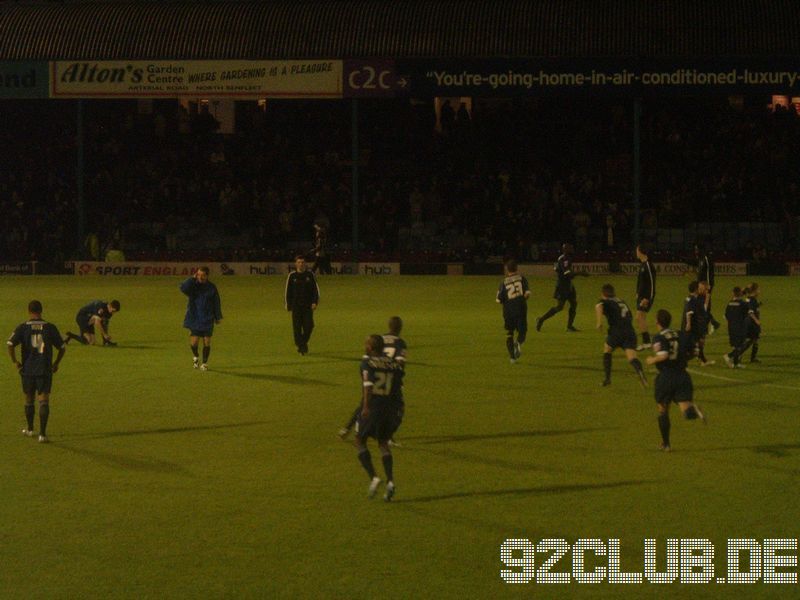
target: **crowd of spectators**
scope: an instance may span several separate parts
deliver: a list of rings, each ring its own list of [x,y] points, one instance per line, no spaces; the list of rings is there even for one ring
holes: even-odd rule
[[[314,222],[329,224],[328,238],[334,255],[351,255],[353,179],[350,104],[336,101],[270,101],[264,106],[241,102],[237,108],[235,133],[224,136],[204,109],[192,114],[176,102],[93,101],[84,103],[83,162],[79,162],[74,102],[4,101],[0,176],[0,259],[53,261],[101,256],[110,248],[124,251],[128,258],[256,259],[281,258],[310,249]],[[383,100],[360,101],[358,178],[360,251],[387,258],[425,251],[454,259],[510,255],[529,260],[543,258],[563,240],[572,240],[581,251],[600,253],[630,248],[634,224],[632,181],[633,124],[631,102],[563,99],[478,101],[473,105],[444,102],[437,114],[433,101]],[[800,203],[800,120],[793,110],[771,111],[763,104],[716,100],[645,101],[642,119],[642,231],[683,227],[694,222],[747,221],[779,223],[781,234],[769,250],[796,254],[798,209]],[[78,164],[84,168],[85,238],[78,239]],[[751,253],[765,250],[748,239]]]

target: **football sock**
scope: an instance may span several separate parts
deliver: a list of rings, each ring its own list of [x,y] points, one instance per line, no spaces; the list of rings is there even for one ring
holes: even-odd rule
[[[25,404],[25,414],[27,422],[27,429],[31,432],[34,428],[35,405],[31,403],[32,404]]]
[[[198,346],[196,345],[190,345],[191,350],[194,357],[197,358],[199,357]]]
[[[643,332],[641,335],[643,344],[650,344],[651,340],[649,332]]]
[[[382,459],[384,470],[386,474],[387,481],[393,481],[393,457],[391,453],[386,453],[388,454],[383,454]]]
[[[49,416],[49,403],[45,402],[41,402],[39,408],[40,430],[40,435],[44,436],[46,433],[47,424]]]
[[[202,362],[207,364],[211,349],[211,347],[210,346],[204,346],[203,349],[203,355]]]
[[[753,361],[755,360],[758,352],[759,346],[757,342],[754,342],[752,345],[750,360]]]
[[[521,346],[526,340],[526,336],[527,330],[518,333],[517,337],[517,341]]]
[[[606,380],[610,380],[611,376],[612,357],[611,353],[603,353],[603,364],[605,376]]]
[[[507,350],[511,358],[514,358],[514,348],[513,335],[507,335],[506,342]]]
[[[574,322],[577,310],[577,303],[570,303],[568,315],[568,320],[567,327],[572,327]]]
[[[684,413],[685,418],[689,420],[693,420],[699,418],[699,414],[697,413],[696,408],[692,405],[688,407]]]
[[[707,360],[704,353],[704,349],[701,345],[698,348],[698,356],[701,362],[705,363]]]
[[[639,373],[643,370],[642,364],[638,358],[634,358],[633,360],[629,361],[631,365],[637,373]]]
[[[362,411],[362,407],[360,404],[353,413],[350,419],[346,425],[345,429],[349,430],[353,428],[359,417]]]
[[[358,458],[361,464],[367,473],[370,479],[376,476],[375,470],[372,462],[370,453],[367,448],[364,448],[359,451]]]
[[[670,441],[669,439],[671,423],[670,424],[669,414],[665,412],[665,413],[658,415],[658,424],[662,439],[663,444],[666,446],[670,446]]]
[[[555,306],[548,310],[545,314],[540,317],[541,321],[545,321],[557,313],[562,309],[557,306]]]

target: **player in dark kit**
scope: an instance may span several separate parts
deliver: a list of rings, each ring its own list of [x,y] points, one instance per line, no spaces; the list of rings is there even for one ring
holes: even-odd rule
[[[573,271],[572,258],[573,249],[571,244],[565,242],[562,246],[562,253],[558,258],[554,267],[557,277],[556,288],[553,297],[557,300],[557,304],[536,320],[536,330],[540,331],[544,322],[551,317],[563,310],[565,302],[569,304],[567,331],[578,331],[574,326],[574,321],[577,309],[577,296],[573,281],[576,275],[589,276],[584,272]]]
[[[287,278],[285,292],[285,305],[287,310],[292,312],[292,320],[295,345],[302,356],[309,352],[308,343],[314,327],[313,313],[318,306],[320,294],[318,285],[314,274],[307,270],[305,259],[299,255],[295,259],[295,271],[289,274]]]
[[[406,363],[407,351],[407,344],[400,336],[403,325],[402,319],[398,316],[392,316],[388,322],[389,332],[383,335],[383,354],[388,357],[394,359],[404,367]],[[341,439],[344,440],[357,422],[362,410],[362,403],[360,401],[347,424],[339,430],[338,434]],[[393,446],[399,445],[391,438],[389,444]],[[364,358],[368,358],[365,354]]]
[[[759,363],[760,361],[757,357],[761,332],[761,327],[760,304],[758,297],[760,293],[759,283],[753,282],[743,291],[749,304],[750,311],[750,317],[747,322],[746,333],[747,338],[751,341],[751,350],[750,363]]]
[[[612,351],[617,348],[623,349],[642,386],[646,388],[647,382],[642,366],[636,355],[636,334],[633,328],[630,310],[626,303],[615,295],[614,287],[606,283],[602,288],[600,301],[595,305],[597,330],[602,327],[602,319],[605,314],[609,327],[604,346],[603,362],[605,377],[603,387],[611,384]]]
[[[216,286],[208,280],[209,272],[208,267],[199,267],[193,276],[184,281],[180,286],[180,291],[189,297],[183,326],[190,330],[190,346],[193,356],[193,368],[206,372],[211,349],[211,339],[213,335],[214,325],[219,323],[223,318],[219,293]],[[203,341],[202,362],[200,362],[198,348],[201,337]]]
[[[404,407],[402,392],[404,369],[400,362],[383,354],[383,337],[375,334],[366,339],[365,355],[360,365],[362,384],[362,410],[359,421],[358,432],[355,442],[360,462],[370,478],[368,493],[370,498],[374,497],[381,482],[375,471],[367,445],[367,440],[371,437],[376,439],[380,448],[387,481],[384,497],[385,501],[390,501],[396,492],[393,477],[393,459],[389,445],[389,441],[402,422]]]
[[[503,306],[504,325],[506,332],[506,344],[511,363],[514,364],[521,355],[521,345],[526,341],[527,327],[527,301],[531,294],[527,279],[517,272],[518,268],[516,261],[510,260],[505,263],[506,277],[500,285],[495,300]],[[515,331],[518,336],[514,340]]]
[[[708,331],[708,316],[705,306],[705,282],[691,281],[688,287],[689,294],[684,301],[681,329],[682,341],[681,346],[687,353],[687,360],[698,357],[702,366],[707,366],[716,362],[707,360],[704,353],[705,338]]]
[[[659,372],[655,381],[655,398],[658,409],[658,424],[662,439],[660,449],[667,452],[671,451],[669,408],[672,401],[679,405],[686,419],[701,419],[705,424],[705,417],[693,400],[693,386],[691,378],[686,369],[687,351],[681,347],[679,332],[669,329],[671,318],[670,312],[662,309],[657,312],[657,324],[660,331],[654,338],[652,346],[655,355],[646,359],[647,365],[656,365]]]
[[[733,295],[726,307],[725,315],[728,325],[729,343],[733,350],[722,357],[730,368],[745,368],[740,362],[740,358],[752,344],[752,340],[747,337],[748,322],[753,314],[750,304],[742,295],[742,289],[737,286],[733,288]]]
[[[317,270],[322,274],[331,274],[332,270],[330,256],[327,251],[327,229],[324,224],[314,223],[315,236],[313,253],[315,260],[314,266],[311,272],[317,272]]]
[[[642,340],[642,344],[636,350],[642,350],[650,347],[651,340],[647,327],[647,314],[652,308],[656,292],[656,273],[655,268],[649,258],[649,251],[641,244],[636,247],[636,255],[640,263],[638,274],[636,291],[637,299],[636,321]]]
[[[713,329],[718,329],[721,325],[713,316],[711,312],[711,297],[715,279],[715,268],[714,263],[709,254],[705,249],[703,245],[695,245],[695,255],[697,259],[697,279],[698,283],[705,283],[706,289],[705,299],[706,305],[706,310],[709,318],[709,322]],[[709,333],[713,333],[712,329]]]
[[[48,442],[46,431],[49,417],[49,401],[52,385],[52,375],[57,371],[66,349],[65,345],[56,326],[42,319],[42,304],[35,300],[28,304],[29,320],[17,327],[7,342],[9,356],[21,375],[23,393],[25,397],[25,412],[27,427],[22,430],[23,436],[34,437],[34,424],[35,408],[34,401],[38,399],[40,430],[38,440],[43,443]],[[21,361],[17,361],[15,348],[21,344]],[[53,361],[53,347],[59,349],[55,361]]]
[[[104,346],[116,346],[117,344],[111,340],[108,330],[110,320],[114,314],[120,310],[120,303],[117,299],[110,302],[95,300],[80,309],[76,316],[76,322],[79,328],[79,336],[68,331],[64,340],[66,344],[71,340],[75,340],[84,345],[94,345],[96,340],[95,333],[96,327],[100,332]]]

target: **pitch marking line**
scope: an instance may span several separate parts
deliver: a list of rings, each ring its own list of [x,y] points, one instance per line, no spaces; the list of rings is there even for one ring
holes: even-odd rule
[[[744,383],[743,380],[730,377],[722,376],[694,369],[687,369],[688,372],[692,374],[721,380],[739,383]],[[794,391],[800,390],[800,387],[795,386],[767,383],[763,383],[759,385]]]

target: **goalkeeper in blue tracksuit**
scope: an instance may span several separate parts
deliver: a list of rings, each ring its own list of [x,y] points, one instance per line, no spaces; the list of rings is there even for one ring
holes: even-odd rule
[[[193,368],[206,372],[211,349],[211,338],[213,334],[214,325],[219,323],[222,319],[220,296],[215,285],[208,280],[209,271],[208,267],[200,267],[193,276],[182,283],[180,289],[189,298],[183,326],[190,330],[190,344],[193,355]],[[198,348],[200,337],[203,341],[202,363],[200,360]]]

